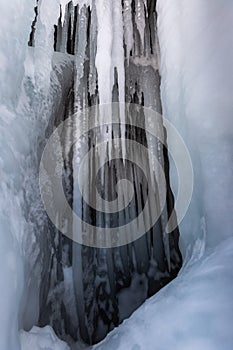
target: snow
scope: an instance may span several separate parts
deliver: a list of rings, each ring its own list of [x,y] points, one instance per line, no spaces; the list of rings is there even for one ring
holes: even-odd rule
[[[151,350],[165,350],[169,349],[178,350],[217,350],[221,349],[226,350],[231,350],[233,342],[232,324],[233,314],[233,273],[232,269],[233,257],[233,237],[226,240],[215,248],[207,251],[200,258],[199,254],[202,249],[202,245],[196,245],[192,258],[185,264],[177,278],[155,295],[144,303],[134,314],[119,327],[109,334],[105,340],[93,348],[96,350],[142,350],[146,349]]]
[[[69,346],[62,341],[58,339],[51,327],[47,326],[43,328],[33,327],[30,332],[26,332],[22,331],[20,333],[21,346],[21,350],[70,350]]]

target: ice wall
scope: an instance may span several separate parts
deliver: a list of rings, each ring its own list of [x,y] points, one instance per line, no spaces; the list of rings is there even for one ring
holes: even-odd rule
[[[189,244],[203,235],[203,223],[207,230],[207,246],[213,246],[232,235],[232,219],[233,201],[230,189],[232,185],[233,171],[233,156],[232,145],[233,137],[232,118],[233,108],[231,94],[233,89],[232,70],[233,48],[232,42],[233,26],[233,2],[228,0],[206,2],[202,0],[192,1],[165,1],[157,2],[159,40],[161,51],[161,70],[162,79],[161,90],[164,115],[169,118],[179,131],[184,139],[190,151],[194,170],[194,193],[189,210],[181,226],[183,253]],[[173,167],[172,173],[174,190],[176,193],[175,184],[176,172]],[[170,146],[173,141],[168,139]]]
[[[50,249],[51,239],[48,222],[40,198],[38,182],[38,166],[50,118],[54,120],[56,113],[61,112],[61,101],[64,96],[67,86],[67,80],[62,77],[65,70],[68,80],[71,75],[72,63],[68,59],[52,64],[54,33],[54,26],[60,13],[59,2],[54,1],[48,5],[48,1],[40,1],[40,7],[37,30],[35,34],[35,49],[28,49],[28,43],[31,24],[34,18],[34,10],[35,2],[31,0],[19,1],[15,0],[8,3],[1,1],[0,10],[2,16],[0,36],[0,143],[1,147],[0,162],[1,183],[0,188],[0,232],[1,236],[0,249],[1,256],[0,283],[0,305],[1,309],[0,324],[0,350],[16,350],[20,349],[18,332],[19,328],[29,329],[38,321],[41,298],[41,283],[42,279],[48,280],[51,253]]]
[[[18,144],[19,139],[24,139],[23,126],[17,123],[17,117],[15,111],[21,89],[20,89],[24,72],[24,61],[26,56],[28,36],[28,26],[30,27],[33,16],[33,6],[27,6],[30,1],[13,1],[10,3],[1,2],[1,13],[2,15],[0,37],[1,46],[0,61],[0,121],[1,129],[0,138],[1,150],[0,161],[1,169],[0,200],[1,214],[0,218],[1,248],[0,288],[1,292],[0,305],[2,311],[0,318],[0,349],[19,349],[18,331],[18,314],[23,287],[23,264],[20,247],[20,241],[24,234],[24,218],[21,206],[22,194],[21,190],[22,174],[22,170],[19,165],[18,158],[28,147],[27,142],[21,142]],[[20,30],[21,35],[18,34]]]
[[[9,105],[16,106],[21,89],[21,84],[24,74],[24,62],[26,57],[28,37],[28,28],[30,28],[34,15],[33,7],[35,2],[32,0],[15,0],[8,3],[2,1],[0,5],[2,16],[0,38],[1,43],[0,66],[0,71],[1,77],[0,86],[1,96],[0,94],[1,103]]]

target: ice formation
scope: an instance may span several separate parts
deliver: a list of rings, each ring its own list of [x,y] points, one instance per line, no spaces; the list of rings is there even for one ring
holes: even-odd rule
[[[108,330],[118,323],[117,292],[120,300],[126,292],[121,290],[131,285],[130,291],[138,274],[148,274],[144,289],[136,301],[137,306],[151,293],[160,288],[160,278],[164,277],[164,283],[170,278],[174,277],[180,266],[180,256],[166,254],[170,243],[171,252],[177,250],[177,241],[163,242],[163,238],[159,236],[160,228],[156,227],[153,234],[162,246],[168,247],[157,256],[155,250],[147,253],[151,243],[148,235],[130,247],[110,252],[105,250],[101,252],[81,247],[74,247],[75,256],[72,275],[66,273],[71,269],[71,243],[62,238],[58,231],[54,230],[47,218],[41,203],[37,176],[40,157],[47,138],[54,127],[68,114],[99,102],[124,101],[126,96],[128,102],[143,103],[160,111],[159,82],[157,55],[156,27],[154,12],[149,16],[144,2],[140,1],[136,2],[136,16],[131,9],[132,2],[82,1],[78,2],[54,1],[50,3],[44,0],[19,2],[15,0],[8,6],[1,4],[1,11],[4,15],[1,54],[1,140],[3,152],[1,156],[2,176],[1,190],[2,226],[1,231],[3,235],[1,243],[3,266],[1,270],[4,296],[8,295],[8,304],[4,303],[3,308],[9,317],[2,319],[1,336],[1,348],[19,349],[19,339],[16,331],[18,327],[29,331],[33,325],[51,323],[60,336],[64,337],[67,330],[65,324],[69,324],[69,332],[73,337],[80,325],[81,337],[91,342],[102,338]],[[157,282],[149,272],[157,257],[159,260],[157,268],[163,271]],[[96,290],[89,301],[85,299],[94,280],[98,291],[103,291],[95,297]],[[111,305],[108,311],[101,301],[101,293],[110,293],[105,302]],[[67,299],[68,290],[76,294],[77,314],[73,307],[75,302],[74,298]],[[100,310],[107,313],[102,317],[110,319],[105,325],[98,314]],[[118,264],[118,277],[114,280],[114,262]],[[75,276],[74,291],[71,287],[70,279],[66,276]],[[152,32],[150,41],[143,39],[144,33]],[[93,326],[96,322],[100,324],[95,336]],[[89,315],[87,311],[90,307],[97,311]],[[98,268],[93,276],[87,273]],[[118,280],[118,292],[113,286]],[[148,92],[155,83],[153,94]],[[124,118],[123,110],[120,110],[120,118]],[[14,25],[8,19],[16,18]],[[124,49],[124,39],[127,46],[125,56]],[[125,154],[123,141],[121,153]],[[96,255],[100,261],[95,265]],[[87,316],[88,323],[82,321]],[[13,336],[9,336],[9,331],[13,332]],[[153,284],[148,288],[148,281]],[[88,121],[84,117],[83,124]],[[9,54],[16,51],[17,55]],[[151,50],[154,50],[153,60]],[[8,275],[13,276],[9,281]]]
[[[150,16],[144,2],[123,2],[93,1],[90,7],[84,4],[74,8],[71,2],[67,5],[63,23],[59,18],[56,31],[55,50],[74,55],[75,74],[73,91],[71,92],[65,117],[72,115],[74,111],[80,113],[85,107],[105,104],[114,101],[142,104],[159,112],[161,111],[160,90],[160,79],[158,71],[159,53],[157,41],[155,8],[152,3]],[[165,232],[165,227],[168,213],[165,209],[162,219],[141,239],[127,246],[110,250],[81,247],[78,243],[73,243],[72,264],[80,337],[88,343],[98,342],[115,326],[122,320],[120,300],[122,295],[134,295],[133,283],[138,274],[146,276],[145,288],[132,305],[140,305],[147,296],[151,295],[176,275],[181,263],[178,247],[178,231],[174,232],[169,239]],[[69,183],[69,175],[67,185],[75,190],[69,196],[75,210],[87,220],[94,220],[99,225],[110,225],[111,219],[114,224],[123,220],[125,214],[129,218],[135,215],[137,205],[141,211],[144,199],[140,199],[140,186],[144,186],[143,197],[146,193],[146,186],[137,184],[136,193],[137,202],[124,214],[112,218],[91,209],[86,204],[76,182]],[[136,168],[124,163],[124,156],[127,152],[124,139],[117,146],[112,142],[106,143],[106,149],[101,152],[96,151],[89,167],[90,178],[95,182],[95,168],[110,159],[115,146],[122,151],[123,163],[119,165],[120,170],[116,175],[129,177],[133,183],[135,177],[140,178]],[[75,160],[82,158],[89,146],[88,134],[72,149],[73,159],[67,154],[68,160],[67,166],[68,172],[72,161],[73,173],[78,174],[78,167]],[[135,133],[135,138],[142,143],[146,140],[148,147],[156,154],[162,166],[164,161],[163,150],[156,140],[149,139],[138,130],[127,129],[127,133]],[[100,190],[110,197],[115,195],[114,161],[108,167],[108,181],[103,186],[104,172],[100,173]],[[100,140],[112,134],[117,137],[119,130],[110,125],[106,130],[97,130],[90,133],[92,146]],[[74,130],[67,139],[71,141],[76,135],[75,129],[79,130],[89,125],[90,115],[83,113],[81,119],[77,118]],[[155,166],[147,159],[144,165],[153,178],[157,176]],[[85,198],[93,197],[93,191],[87,182],[89,189],[84,186]],[[119,109],[119,122],[126,119],[125,109]],[[122,136],[126,131],[122,123],[120,129]],[[135,308],[129,305],[129,315]],[[73,330],[76,322],[70,321]],[[60,332],[56,327],[56,320],[51,324]],[[162,128],[162,119],[157,127]],[[83,230],[81,226],[72,230]],[[135,11],[130,7],[135,5]],[[124,47],[127,41],[129,47]]]
[[[182,135],[191,153],[195,176],[194,193],[189,210],[180,227],[182,253],[185,258],[184,265],[176,279],[149,300],[128,320],[110,334],[96,349],[133,349],[157,349],[161,350],[172,349],[231,350],[233,345],[233,337],[231,326],[233,319],[233,305],[232,301],[233,283],[231,266],[233,261],[232,216],[233,201],[230,191],[233,176],[232,147],[233,134],[232,121],[232,71],[233,47],[232,42],[233,24],[233,5],[231,1],[213,1],[207,5],[206,1],[170,1],[159,0],[157,4],[158,20],[158,33],[161,52],[161,90],[164,115],[170,119]],[[176,170],[171,161],[172,188],[176,194]],[[175,141],[167,137],[170,145]]]
[[[0,7],[2,16],[0,38],[1,45],[0,60],[0,143],[1,147],[0,222],[1,241],[0,246],[1,267],[0,272],[0,350],[39,349],[64,350],[69,348],[57,339],[51,328],[39,329],[32,326],[51,324],[60,337],[70,339],[67,334],[91,343],[100,340],[123,319],[178,272],[181,262],[178,252],[177,231],[169,241],[163,233],[169,209],[151,234],[158,246],[152,244],[149,234],[131,245],[110,251],[72,245],[49,222],[41,202],[38,181],[39,161],[47,138],[63,118],[88,106],[115,101],[133,102],[161,112],[160,74],[162,78],[161,91],[163,112],[178,129],[190,150],[195,173],[194,194],[189,211],[180,227],[182,252],[185,263],[178,277],[148,301],[127,321],[112,333],[96,349],[153,349],[164,350],[172,347],[176,349],[231,350],[233,342],[231,328],[233,311],[232,298],[232,274],[231,267],[233,258],[232,219],[233,200],[230,191],[233,176],[232,153],[232,106],[230,93],[233,89],[231,76],[233,56],[233,5],[230,0],[214,1],[207,5],[204,0],[157,0],[158,28],[154,1],[132,0],[117,1],[95,0],[68,1],[64,0],[13,0],[8,3],[1,2]],[[69,161],[66,165],[66,184],[67,196],[72,202]],[[162,164],[165,160],[160,147],[148,138],[148,147],[157,152]],[[172,189],[176,195],[176,170],[170,158]],[[121,143],[122,153],[126,153],[124,141]],[[172,147],[173,140],[168,136],[168,144]],[[120,119],[125,118],[124,112],[120,111]],[[88,123],[88,119],[83,118],[82,123]],[[153,172],[153,165],[148,168]]]
[[[196,1],[182,1],[182,5],[175,2],[171,5],[169,1],[159,1],[157,6],[159,19],[158,24],[161,52],[161,72],[162,78],[161,91],[164,114],[170,119],[180,132],[190,151],[192,159],[195,179],[193,199],[189,211],[180,228],[182,232],[182,245],[185,250],[189,243],[202,234],[202,221],[204,217],[207,234],[207,245],[214,246],[225,238],[232,236],[232,222],[231,213],[233,209],[233,201],[229,190],[231,187],[233,170],[232,165],[232,104],[230,96],[233,86],[231,75],[231,64],[233,56],[233,50],[231,38],[232,33],[233,3],[227,0],[222,2],[214,1],[207,5],[203,0]],[[174,179],[173,182],[174,192],[176,192]]]
[[[40,198],[37,171],[45,137],[45,131],[51,119],[52,125],[56,110],[62,107],[60,103],[71,78],[70,74],[72,63],[68,58],[58,58],[59,64],[52,63],[53,51],[53,21],[59,13],[59,6],[57,11],[56,3],[51,3],[50,10],[46,9],[46,1],[43,5],[48,17],[39,14],[36,37],[38,44],[34,52],[28,47],[28,41],[31,24],[34,18],[34,1],[14,1],[9,4],[2,2],[0,6],[4,18],[1,28],[1,65],[1,92],[0,96],[1,110],[1,154],[0,158],[1,170],[1,218],[0,222],[1,240],[1,286],[0,349],[20,350],[18,329],[23,328],[28,330],[38,322],[40,304],[47,287],[47,281],[49,274],[48,267],[51,262],[51,241],[49,225]],[[66,74],[67,80],[61,80],[62,69]],[[50,73],[53,83],[50,87]]]

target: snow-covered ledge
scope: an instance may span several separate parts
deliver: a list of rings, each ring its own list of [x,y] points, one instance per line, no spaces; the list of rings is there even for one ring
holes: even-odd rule
[[[177,278],[144,303],[134,314],[119,327],[109,334],[105,340],[93,348],[96,350],[142,350],[146,349],[151,350],[157,349],[162,350],[172,349],[177,350],[191,350],[195,349],[204,350],[231,350],[233,338],[232,332],[233,288],[233,273],[232,269],[233,257],[233,238],[229,238],[215,248],[206,252],[201,258],[199,257],[200,247],[197,243],[192,257],[189,261],[181,270]]]

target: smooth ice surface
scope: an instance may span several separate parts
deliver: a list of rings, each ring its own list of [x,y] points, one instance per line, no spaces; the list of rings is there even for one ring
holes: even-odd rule
[[[33,16],[33,7],[27,6],[31,1],[18,1],[16,0],[9,3],[1,1],[0,8],[1,20],[0,43],[1,41],[0,60],[0,168],[0,257],[1,262],[0,277],[0,307],[1,311],[0,320],[0,349],[19,350],[19,342],[17,333],[18,325],[18,312],[20,304],[20,300],[23,289],[23,263],[20,253],[21,253],[19,241],[22,237],[24,233],[24,220],[21,206],[22,194],[20,187],[22,180],[22,174],[20,170],[20,165],[17,160],[21,153],[27,153],[28,145],[23,132],[23,122],[19,125],[15,112],[15,108],[19,96],[22,79],[24,75],[24,62],[27,50],[28,30],[28,26],[30,27]]]
[[[47,221],[40,198],[37,170],[47,127],[50,120],[59,109],[59,105],[62,98],[62,86],[67,80],[59,81],[63,69],[71,65],[69,59],[61,60],[55,67],[52,75],[52,66],[54,31],[54,25],[59,15],[59,2],[53,1],[47,9],[45,0],[39,2],[43,11],[39,12],[38,25],[35,37],[35,50],[28,49],[28,43],[31,25],[35,15],[34,12],[35,0],[15,0],[8,3],[1,0],[0,5],[1,20],[0,43],[0,144],[0,259],[1,263],[0,274],[0,350],[20,350],[18,328],[29,329],[38,322],[41,280],[48,277],[49,255],[49,241],[45,233],[48,231]],[[53,83],[50,87],[50,77]]]
[[[183,255],[189,244],[202,235],[203,218],[204,218],[207,235],[207,245],[214,246],[233,233],[232,225],[233,197],[231,192],[233,175],[233,125],[232,121],[233,109],[232,99],[233,83],[233,71],[232,67],[233,55],[233,2],[228,0],[215,0],[207,2],[203,0],[185,0],[177,1],[161,0],[157,2],[159,40],[161,51],[161,66],[160,71],[162,76],[161,89],[164,115],[175,125],[185,141],[191,155],[194,171],[194,193],[188,213],[180,227],[182,241]],[[173,165],[171,170],[173,190],[176,194],[176,171]],[[168,144],[172,146],[173,140],[168,138]]]

